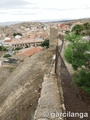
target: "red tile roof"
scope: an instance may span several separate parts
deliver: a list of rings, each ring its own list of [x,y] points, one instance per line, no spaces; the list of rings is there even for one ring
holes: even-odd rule
[[[67,30],[71,28],[69,26],[62,23],[61,25],[60,23],[60,28],[64,30]]]
[[[60,23],[60,28],[64,28],[65,26],[66,25],[62,23],[61,25]]]
[[[33,48],[21,53],[17,54],[18,55],[22,54],[29,57],[30,56],[31,56],[36,53],[42,50],[42,47],[38,46],[40,47],[37,47]]]

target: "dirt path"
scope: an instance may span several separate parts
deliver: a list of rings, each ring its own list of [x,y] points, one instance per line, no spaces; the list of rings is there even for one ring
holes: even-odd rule
[[[68,112],[79,113],[83,113],[83,116],[85,112],[86,113],[88,114],[88,117],[85,118],[84,116],[83,120],[90,120],[90,104],[85,102],[81,96],[80,92],[76,85],[74,85],[73,81],[72,83],[72,79],[70,75],[70,74],[72,75],[74,71],[73,70],[71,66],[63,60],[64,58],[63,56],[65,47],[64,45],[62,52],[60,56],[59,54],[60,66],[58,66],[60,74],[59,79],[59,81],[61,81],[63,92],[64,97],[64,101],[67,113]],[[67,120],[80,120],[80,118],[81,116],[77,117],[67,117]],[[84,96],[86,95],[84,94],[83,94]],[[62,58],[61,56],[62,54]],[[59,48],[60,50],[60,47]],[[90,98],[89,99],[90,101]]]
[[[61,69],[63,69],[61,73],[62,81],[61,80],[64,94],[64,99],[67,112],[68,111],[75,112],[73,113],[77,112],[81,112],[83,113],[87,112],[89,115],[89,117],[87,118],[82,119],[84,120],[90,120],[90,105],[86,104],[82,99],[79,92],[78,88],[72,83],[72,78],[71,78],[69,73],[64,63],[63,61],[62,64],[63,68]],[[67,118],[67,120],[80,120],[80,118]]]

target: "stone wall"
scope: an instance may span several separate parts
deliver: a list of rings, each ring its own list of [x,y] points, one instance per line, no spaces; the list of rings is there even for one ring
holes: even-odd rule
[[[62,95],[63,96],[61,89],[62,88],[59,88],[61,85],[58,86],[58,80],[54,72],[55,70],[55,65],[54,63],[51,69],[50,74],[45,74],[43,83],[42,84],[42,88],[40,97],[38,101],[38,105],[36,111],[35,110],[34,120],[50,120],[54,119],[56,120],[60,120],[60,118],[63,120],[64,120],[64,118],[59,116],[57,116],[57,114],[62,113],[64,108],[64,104],[62,104],[63,99]]]

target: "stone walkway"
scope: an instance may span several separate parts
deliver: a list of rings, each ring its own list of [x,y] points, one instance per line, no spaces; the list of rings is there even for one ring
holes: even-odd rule
[[[45,75],[44,77],[44,81],[42,85],[41,96],[38,102],[38,106],[36,111],[35,113],[34,120],[62,120],[64,119],[60,117],[60,113],[62,113],[62,109],[61,105],[60,94],[58,86],[57,79],[54,73],[55,66],[54,64],[49,75]]]

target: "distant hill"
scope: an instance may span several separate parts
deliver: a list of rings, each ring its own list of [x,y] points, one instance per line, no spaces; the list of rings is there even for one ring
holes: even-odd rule
[[[22,22],[17,22],[19,21],[15,22],[0,22],[0,26],[12,25],[13,24],[20,23]]]
[[[84,21],[88,22],[89,21],[90,23],[90,18],[86,18],[76,19],[72,19],[67,18],[63,19],[59,19],[47,20],[41,20],[35,21],[37,20],[31,21],[22,21],[8,22],[0,22],[0,26],[6,26],[10,25],[17,24],[25,22],[25,23],[32,22],[40,22],[45,23],[43,22],[47,23],[51,23],[49,22],[53,23],[66,22],[73,22],[80,21],[84,22]]]

